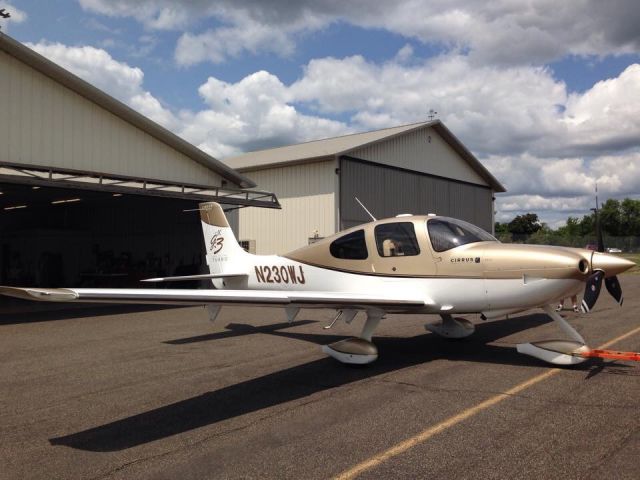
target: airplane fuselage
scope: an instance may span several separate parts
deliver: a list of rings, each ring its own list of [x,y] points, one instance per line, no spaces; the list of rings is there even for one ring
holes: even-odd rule
[[[519,277],[502,278],[439,276],[424,277],[367,275],[361,273],[343,272],[306,264],[281,256],[253,256],[246,266],[248,277],[244,279],[213,280],[216,288],[260,290],[315,291],[355,293],[360,292],[405,295],[414,295],[429,302],[437,302],[438,311],[451,314],[472,313],[484,313],[487,317],[520,311],[550,303],[578,293],[585,287],[583,281],[573,278],[546,278],[529,276],[524,270]],[[428,307],[424,313],[434,313],[433,307]]]
[[[208,264],[221,272],[227,271],[227,261],[248,274],[244,277],[217,279],[213,281],[216,288],[231,289],[342,292],[366,292],[370,294],[413,295],[424,299],[428,305],[424,313],[482,313],[488,317],[512,313],[552,303],[580,292],[586,279],[594,270],[593,257],[597,254],[599,261],[615,262],[615,257],[581,249],[532,245],[502,244],[489,235],[468,224],[444,217],[422,216],[404,216],[375,222],[350,229],[283,256],[269,255],[226,256],[224,248],[210,248],[207,257]],[[608,264],[613,275],[615,268]]]

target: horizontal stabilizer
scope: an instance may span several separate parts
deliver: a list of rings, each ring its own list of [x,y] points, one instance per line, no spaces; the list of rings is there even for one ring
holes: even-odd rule
[[[207,274],[189,275],[185,276],[163,277],[152,278],[140,280],[142,282],[159,282],[188,281],[201,280],[222,278],[241,277],[246,277],[249,275],[247,273],[235,272],[229,272],[227,273]]]

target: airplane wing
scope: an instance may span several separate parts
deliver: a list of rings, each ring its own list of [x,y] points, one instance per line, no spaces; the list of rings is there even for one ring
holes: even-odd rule
[[[436,306],[430,299],[407,296],[377,295],[328,292],[249,290],[141,289],[101,289],[81,288],[77,289],[65,288],[29,288],[0,286],[0,294],[23,299],[56,302],[76,302],[132,304],[207,305],[244,305],[284,307],[288,306],[306,308],[340,308],[363,309],[374,307],[386,310],[423,310]]]

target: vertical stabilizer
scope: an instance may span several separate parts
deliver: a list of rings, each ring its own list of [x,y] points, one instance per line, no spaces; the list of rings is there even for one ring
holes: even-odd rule
[[[211,273],[224,273],[233,269],[241,258],[249,255],[245,250],[240,247],[230,226],[221,206],[217,203],[213,202],[208,202],[199,204],[200,215],[204,238],[206,253],[206,260]]]

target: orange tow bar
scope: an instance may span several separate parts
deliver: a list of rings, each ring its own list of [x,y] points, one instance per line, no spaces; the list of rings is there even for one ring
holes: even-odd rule
[[[640,362],[640,353],[634,352],[628,352],[608,350],[598,349],[593,349],[583,352],[577,353],[578,356],[585,358],[599,358],[619,360],[636,361]]]

